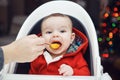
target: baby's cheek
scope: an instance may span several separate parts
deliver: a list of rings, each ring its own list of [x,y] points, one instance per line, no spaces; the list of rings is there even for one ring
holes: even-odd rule
[[[71,43],[69,42],[71,41],[66,41],[64,42],[64,46],[67,50],[68,49]]]
[[[50,39],[49,38],[45,38],[45,43],[49,44],[50,43]]]
[[[69,44],[70,44],[71,40],[72,39],[67,38],[69,39],[64,39],[64,43]]]

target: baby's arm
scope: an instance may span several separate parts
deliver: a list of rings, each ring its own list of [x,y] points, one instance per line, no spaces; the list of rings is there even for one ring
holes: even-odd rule
[[[63,64],[61,65],[58,71],[59,71],[59,73],[65,76],[70,76],[75,75],[79,76],[77,75],[82,76],[89,76],[90,74],[90,72],[87,64],[84,58],[83,59],[83,55],[79,55],[75,57],[76,59],[74,63],[74,67],[68,66],[70,65]]]
[[[76,59],[77,62],[73,62],[76,63],[74,69],[73,67],[74,74],[73,75],[87,76],[90,76],[90,71],[88,67],[88,65],[85,59],[84,59],[82,54],[80,53],[81,54],[77,56]]]
[[[62,64],[59,69],[58,72],[59,70],[59,74],[62,74],[64,76],[72,76],[73,74],[73,70],[71,66],[64,64]]]

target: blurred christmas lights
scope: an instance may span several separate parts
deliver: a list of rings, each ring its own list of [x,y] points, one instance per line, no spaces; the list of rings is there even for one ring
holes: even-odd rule
[[[108,3],[108,5],[106,7],[104,12],[105,12],[102,16],[101,18],[102,20],[100,24],[101,24],[100,27],[101,29],[99,30],[101,30],[99,34],[98,40],[100,48],[100,51],[101,57],[108,58],[109,58],[110,55],[114,55],[118,53],[115,52],[116,48],[115,50],[116,47],[114,46],[118,44],[118,42],[116,42],[116,38],[118,40],[120,37],[120,1],[118,0],[113,0],[112,2]]]
[[[113,38],[113,33],[111,32],[109,32],[109,37],[110,39]]]

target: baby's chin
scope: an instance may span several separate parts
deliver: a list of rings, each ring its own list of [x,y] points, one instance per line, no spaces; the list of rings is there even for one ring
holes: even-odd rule
[[[64,53],[50,53],[53,58],[64,55]]]
[[[52,55],[58,56],[62,55],[66,53],[66,51],[62,50],[49,50],[48,52]]]

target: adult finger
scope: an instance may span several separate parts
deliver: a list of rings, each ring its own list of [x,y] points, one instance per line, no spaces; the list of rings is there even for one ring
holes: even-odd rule
[[[39,46],[42,45],[46,44],[45,43],[45,39],[40,37],[41,38],[37,37],[39,38],[34,39],[35,44]]]
[[[32,39],[37,38],[38,38],[38,36],[34,34],[28,35],[29,38],[34,38]]]

